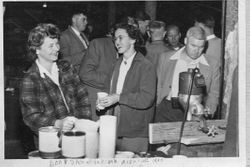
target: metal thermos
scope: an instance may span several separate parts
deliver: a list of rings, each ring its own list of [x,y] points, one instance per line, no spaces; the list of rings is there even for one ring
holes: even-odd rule
[[[190,91],[189,110],[194,108],[195,106],[195,111],[197,115],[202,114],[203,114],[203,108],[202,103],[204,94],[205,96],[206,90],[205,80],[203,76],[200,72],[198,68],[194,68],[196,69],[188,69],[188,71],[180,73],[179,76],[179,92],[178,96],[179,102],[183,108],[184,109],[186,108],[188,99],[189,91]],[[188,112],[187,116],[187,120],[191,120],[192,118],[191,119],[192,116],[190,112]],[[192,85],[192,90],[191,88]]]
[[[189,95],[188,94],[189,86],[191,85],[193,74],[194,76],[194,83],[192,88],[191,95],[200,95],[205,93],[205,89],[204,91],[205,85],[205,81],[203,76],[200,72],[198,68],[193,69],[189,68],[187,72],[181,72],[179,76],[179,94]]]

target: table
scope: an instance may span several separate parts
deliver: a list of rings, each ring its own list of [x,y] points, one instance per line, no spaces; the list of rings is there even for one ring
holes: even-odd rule
[[[217,129],[218,134],[214,137],[210,136],[198,130],[199,122],[193,121],[186,122],[184,127],[183,136],[181,140],[181,154],[186,155],[189,157],[216,157],[220,156],[220,154],[223,148],[223,144],[225,140],[225,137],[227,121],[225,120],[208,120],[206,125],[211,126],[213,125],[220,128]],[[175,155],[177,151],[177,143],[179,139],[180,129],[182,122],[169,122],[165,123],[153,123],[149,125],[149,144],[158,144],[162,143],[171,144],[171,148],[169,151],[170,155]]]

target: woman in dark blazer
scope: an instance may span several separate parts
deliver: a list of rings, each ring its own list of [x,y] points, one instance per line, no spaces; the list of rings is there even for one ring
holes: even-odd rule
[[[137,48],[142,40],[139,30],[134,26],[126,24],[117,24],[115,30],[114,40],[118,53],[122,55],[116,63],[113,74],[111,84],[111,88],[109,96],[99,99],[98,104],[104,107],[112,107],[114,110],[113,114],[117,116],[118,120],[117,141],[117,150],[138,152],[147,151],[148,143],[148,124],[152,121],[154,113],[156,92],[156,73],[153,64],[149,61],[139,52]]]

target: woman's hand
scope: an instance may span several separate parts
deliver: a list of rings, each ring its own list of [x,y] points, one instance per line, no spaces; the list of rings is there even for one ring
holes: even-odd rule
[[[70,116],[65,117],[64,119],[58,120],[55,122],[55,126],[58,128],[59,128],[63,131],[68,131],[72,129],[73,129],[75,122],[77,118]]]
[[[109,95],[105,97],[99,99],[99,104],[98,105],[105,107],[105,108],[110,106],[118,102],[119,102],[120,95],[118,94],[111,94],[113,95]]]

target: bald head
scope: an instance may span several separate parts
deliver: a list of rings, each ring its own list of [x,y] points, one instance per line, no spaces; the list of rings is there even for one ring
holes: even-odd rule
[[[201,28],[197,26],[196,26],[189,28],[186,34],[187,39],[188,38],[193,37],[199,40],[206,40],[206,36],[205,31]]]
[[[167,37],[166,35],[167,40],[170,45],[171,46],[175,48],[176,47],[178,47],[181,36],[180,30],[178,26],[174,25],[171,25],[167,26]]]

